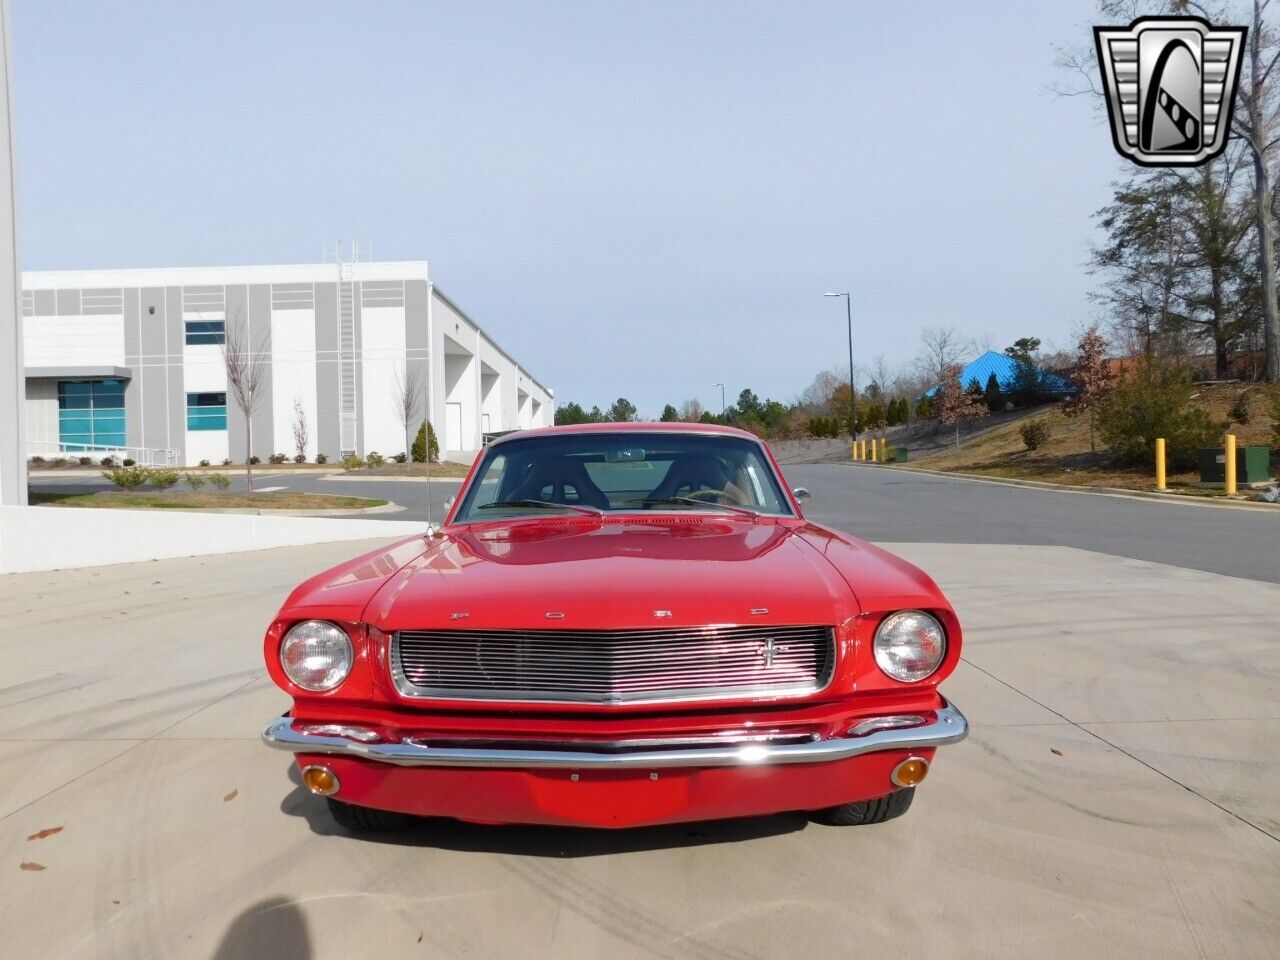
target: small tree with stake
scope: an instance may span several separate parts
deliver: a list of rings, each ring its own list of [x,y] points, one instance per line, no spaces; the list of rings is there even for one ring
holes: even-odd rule
[[[941,385],[933,400],[933,409],[939,421],[946,426],[953,426],[955,430],[955,443],[957,452],[960,448],[960,424],[976,421],[987,415],[987,411],[981,391],[970,391],[963,387],[960,379],[961,369],[959,365],[953,364],[946,368]]]
[[[420,369],[406,369],[403,374],[397,368],[393,376],[392,397],[396,415],[401,426],[405,442],[405,450],[408,458],[413,459],[413,441],[410,424],[416,420],[423,389],[423,381]]]
[[[246,324],[241,322],[239,312],[235,311],[226,317],[224,340],[221,346],[229,394],[244,418],[246,427],[246,440],[245,457],[247,490],[253,491],[252,459],[253,415],[263,397],[267,367],[268,349],[265,333],[255,344]]]
[[[1095,433],[1098,406],[1111,394],[1115,386],[1115,375],[1106,358],[1107,342],[1095,326],[1085,331],[1077,346],[1077,362],[1074,376],[1079,392],[1067,400],[1063,409],[1067,417],[1087,413],[1089,420],[1090,453],[1096,453]]]
[[[293,405],[293,412],[292,429],[296,453],[295,462],[304,464],[306,456],[306,449],[309,438],[309,427],[306,410],[301,398],[295,398]]]

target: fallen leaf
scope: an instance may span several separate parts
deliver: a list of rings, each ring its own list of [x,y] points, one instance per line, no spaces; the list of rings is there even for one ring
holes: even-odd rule
[[[32,861],[21,862],[20,869],[26,871],[42,871],[46,869],[45,865]]]
[[[1056,748],[1051,748],[1051,752],[1055,755],[1060,757],[1063,756],[1062,751]]]
[[[27,841],[41,840],[58,833],[64,829],[63,826],[57,826],[55,827],[45,828],[38,831],[27,837]]]
[[[120,901],[117,899],[113,899],[112,902],[115,905],[119,905]]]
[[[238,795],[238,788],[234,789],[223,797],[223,802],[228,802],[234,800]]]
[[[422,931],[421,930],[419,934],[416,942],[420,943],[423,941],[423,937],[424,935]]]

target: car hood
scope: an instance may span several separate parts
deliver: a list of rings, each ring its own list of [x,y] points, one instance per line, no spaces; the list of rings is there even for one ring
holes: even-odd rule
[[[543,518],[459,528],[432,542],[426,551],[387,579],[364,613],[368,623],[385,631],[404,629],[618,629],[742,623],[839,624],[858,613],[853,593],[831,564],[796,535],[796,524],[758,519],[665,515],[651,518]]]

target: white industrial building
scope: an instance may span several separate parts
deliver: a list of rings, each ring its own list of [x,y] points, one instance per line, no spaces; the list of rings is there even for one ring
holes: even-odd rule
[[[407,381],[422,385],[414,421],[431,420],[445,458],[467,462],[481,446],[483,434],[552,423],[554,397],[430,280],[426,261],[269,266],[30,272],[22,274],[21,324],[24,353],[26,456],[129,456],[141,462],[192,466],[246,458],[246,422],[229,391],[223,351],[226,331],[240,325],[248,342],[266,358],[262,399],[252,415],[253,454],[265,461],[275,453],[295,455],[294,422],[301,417],[307,428],[306,460],[323,453],[332,463],[348,453],[392,455],[406,451],[400,396]]]

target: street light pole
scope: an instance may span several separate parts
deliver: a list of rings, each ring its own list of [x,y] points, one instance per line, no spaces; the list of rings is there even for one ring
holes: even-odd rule
[[[857,441],[857,416],[856,393],[854,381],[853,344],[852,334],[851,301],[850,293],[826,292],[825,297],[844,297],[846,301],[847,322],[848,330],[849,382],[851,397],[850,431],[851,439]]]
[[[721,409],[721,417],[723,417],[727,408],[725,398],[725,385],[722,383],[713,384],[713,386],[720,387],[722,404]]]

